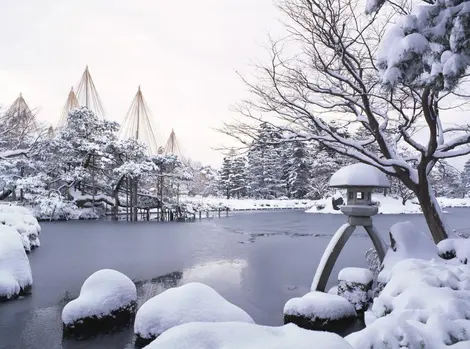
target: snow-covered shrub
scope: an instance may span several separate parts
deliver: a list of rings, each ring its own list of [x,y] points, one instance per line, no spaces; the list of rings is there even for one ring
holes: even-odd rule
[[[302,297],[290,299],[284,306],[284,324],[293,323],[303,328],[313,330],[330,331],[335,332],[340,331],[358,317],[354,307],[348,300],[340,296],[328,293],[314,291],[308,293]]]
[[[407,221],[394,224],[390,229],[389,235],[390,237],[390,247],[385,256],[383,263],[383,268],[379,275],[379,281],[384,282],[388,280],[390,271],[396,263],[408,258],[415,258],[427,260],[430,260],[439,258],[437,247],[431,239],[430,236],[419,230],[411,223]]]
[[[25,251],[28,253],[33,249],[40,246],[39,235],[41,229],[36,219],[32,215],[30,211],[24,207],[11,205],[0,205],[0,224],[15,228],[20,235],[21,235]]]
[[[302,329],[292,324],[288,324],[280,327],[271,327],[245,323],[228,322],[220,323],[206,323],[194,322],[175,327],[165,332],[145,348],[148,349],[206,349],[210,348],[237,349],[284,349],[288,348],[303,349],[319,348],[320,349],[353,349],[342,337],[332,333],[311,331]]]
[[[29,293],[33,282],[32,278],[30,265],[24,249],[21,236],[18,233],[14,228],[7,226],[0,226],[0,301],[7,301]]]
[[[37,198],[33,204],[33,209],[34,215],[37,219],[42,220],[66,220],[70,218],[78,208],[74,203],[70,201],[66,201],[62,196],[56,195],[52,195],[48,197],[43,197]]]
[[[439,256],[444,259],[449,260],[456,258],[459,262],[463,264],[467,264],[470,259],[470,239],[462,239],[450,238],[441,241],[437,246],[439,251]]]
[[[350,335],[345,338],[357,349],[367,348],[374,349],[380,349],[384,348],[395,349],[405,348],[410,349],[470,348],[470,266],[459,264],[455,265],[440,261],[428,261],[417,259],[406,259],[395,264],[391,271],[389,281],[379,296],[375,299],[370,311],[366,312],[367,327],[363,330]]]
[[[349,267],[341,270],[338,276],[338,295],[347,299],[355,308],[357,312],[361,313],[366,310],[371,302],[370,291],[371,293],[374,277],[373,273],[370,270],[362,268]]]
[[[137,337],[137,342],[141,344],[147,344],[157,337],[165,331],[173,327],[190,322],[241,322],[254,323],[253,319],[244,311],[238,307],[224,299],[222,296],[209,286],[199,283],[189,283],[179,287],[169,289],[149,300],[140,307],[137,313],[135,321],[134,330]]]
[[[62,312],[62,318],[64,330],[64,336],[70,336],[78,338],[85,338],[101,332],[112,332],[126,326],[131,325],[133,319],[136,311],[137,293],[135,284],[125,275],[117,271],[109,269],[104,269],[96,272],[86,279],[81,288],[79,297],[66,305]]]

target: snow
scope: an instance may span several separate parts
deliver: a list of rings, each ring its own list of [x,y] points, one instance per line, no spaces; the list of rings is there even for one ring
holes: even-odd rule
[[[345,339],[355,348],[381,348],[398,349],[402,348],[413,349],[430,348],[428,349],[470,348],[470,266],[461,264],[455,265],[440,260],[405,259],[395,264],[391,271],[390,280],[380,294],[374,301],[370,312],[366,312],[367,327],[363,330],[350,335]]]
[[[0,225],[0,297],[4,297],[11,298],[11,297],[19,294],[21,290],[32,285],[32,277],[30,265],[23,246],[21,237],[14,228]]]
[[[65,325],[69,325],[80,319],[95,316],[99,318],[108,315],[112,312],[127,306],[133,302],[136,302],[137,298],[136,286],[127,276],[117,271],[109,269],[103,269],[96,272],[86,279],[82,287],[78,298],[68,303],[64,308],[62,312],[62,320]]]
[[[300,328],[293,324],[289,324],[277,327],[271,327],[245,323],[228,322],[218,323],[206,323],[194,322],[175,327],[165,332],[144,349],[206,349],[210,348],[231,349],[284,349],[288,348],[305,349],[319,348],[324,349],[353,349],[344,339],[337,335],[332,333],[306,330]]]
[[[457,259],[462,263],[468,263],[470,260],[470,239],[452,238],[451,238],[440,241],[437,246],[440,255],[444,255],[447,251],[447,253],[453,251],[455,254]]]
[[[302,297],[294,298],[290,299],[284,306],[284,315],[290,315],[307,317],[313,320],[320,319],[337,320],[350,317],[356,317],[356,312],[353,305],[344,298],[333,294],[314,291],[308,293]]]
[[[170,328],[189,322],[239,322],[254,323],[253,319],[244,311],[238,307],[224,299],[220,294],[210,287],[200,283],[194,282],[178,287],[169,289],[158,295],[152,298],[142,305],[137,312],[134,327],[134,332],[142,338],[154,338]]]
[[[396,263],[408,258],[416,258],[426,260],[431,260],[439,258],[437,246],[434,243],[429,235],[419,230],[411,223],[407,221],[394,224],[390,229],[390,233],[393,238],[394,242],[387,252],[383,261],[383,269],[380,274],[380,282],[386,282],[389,278],[389,274]]]
[[[328,292],[328,294],[337,295],[338,295],[338,286],[334,286],[330,288]]]
[[[385,174],[375,167],[362,163],[356,163],[342,168],[332,175],[329,184],[330,187],[378,187],[390,187],[390,184]]]
[[[307,209],[311,207],[315,204],[315,200],[297,199],[296,200],[290,199],[282,200],[284,199],[230,199],[214,197],[190,197],[184,196],[180,198],[181,202],[194,205],[195,211],[201,210],[199,211],[213,210],[219,208],[224,209],[227,207],[232,211],[255,210],[289,209]]]
[[[372,282],[374,277],[372,272],[370,270],[363,268],[352,267],[348,267],[341,270],[338,275],[338,280],[342,280],[344,281],[358,283],[366,285]]]
[[[11,227],[15,228],[22,238],[24,248],[28,253],[33,248],[40,246],[39,235],[41,228],[36,219],[27,208],[19,206],[9,205],[4,205],[0,205],[0,223]]]

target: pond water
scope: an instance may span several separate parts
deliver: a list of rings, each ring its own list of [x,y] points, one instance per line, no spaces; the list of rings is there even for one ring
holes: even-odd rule
[[[307,293],[319,260],[332,235],[347,219],[342,215],[309,214],[291,210],[235,213],[228,217],[217,219],[205,219],[191,223],[184,223],[81,221],[42,223],[41,246],[29,256],[34,280],[32,296],[0,305],[0,348],[21,349],[134,348],[132,329],[82,342],[62,340],[61,311],[66,302],[78,296],[81,285],[88,276],[99,269],[110,268],[123,272],[138,285],[139,304],[168,288],[194,281],[205,282],[231,302],[247,311],[259,325],[279,325],[283,323],[282,309],[287,300]],[[345,247],[332,275],[334,279],[341,268],[348,266],[366,267],[364,252],[372,246],[364,230],[358,229]],[[381,215],[374,217],[375,226],[385,235],[391,225],[401,220],[409,220],[422,229],[427,229],[422,215]],[[448,224],[454,229],[467,229],[469,209],[452,209],[447,215]]]

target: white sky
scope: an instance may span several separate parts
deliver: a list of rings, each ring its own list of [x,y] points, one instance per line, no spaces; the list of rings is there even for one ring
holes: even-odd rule
[[[266,35],[278,26],[278,13],[271,0],[182,0],[178,1],[146,0],[0,0],[0,39],[2,50],[0,57],[0,105],[9,105],[21,91],[30,108],[39,108],[38,118],[56,125],[70,88],[77,85],[87,64],[104,106],[107,118],[122,122],[139,84],[151,110],[160,144],[165,143],[173,127],[183,152],[187,155],[206,164],[221,165],[222,154],[210,148],[234,142],[231,138],[222,135],[211,129],[222,125],[223,121],[237,116],[228,109],[246,95],[246,89],[235,71],[250,72],[252,62],[264,54],[262,46],[266,41]]]
[[[267,33],[275,34],[280,31],[279,14],[271,0],[184,0],[174,1],[152,0],[0,0],[0,41],[2,48],[0,56],[0,105],[8,105],[22,92],[30,107],[39,109],[38,118],[56,126],[71,86],[78,84],[84,69],[88,65],[109,120],[122,121],[140,84],[152,114],[160,145],[164,145],[173,127],[184,155],[207,164],[219,167],[223,155],[212,148],[234,144],[234,140],[213,130],[237,115],[228,109],[247,95],[246,88],[237,76],[236,71],[247,74],[252,70],[251,63],[267,56],[263,46],[267,41]],[[447,121],[468,119],[466,113],[453,113]],[[464,158],[450,161],[459,168],[463,164]]]

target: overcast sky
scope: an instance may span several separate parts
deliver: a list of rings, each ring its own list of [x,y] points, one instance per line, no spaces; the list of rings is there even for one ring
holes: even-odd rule
[[[228,109],[246,95],[246,89],[235,72],[250,73],[252,62],[265,54],[262,44],[266,43],[267,33],[278,27],[278,13],[271,0],[194,0],[166,1],[144,0],[85,0],[75,1],[53,0],[1,0],[0,13],[0,40],[2,47],[0,58],[0,104],[9,105],[21,91],[31,108],[39,108],[38,118],[56,125],[70,88],[77,85],[86,65],[88,65],[108,118],[117,121],[122,121],[140,84],[152,114],[160,144],[164,143],[174,127],[183,152],[188,156],[207,164],[220,165],[222,155],[210,148],[226,144],[234,141],[211,130],[236,115]]]
[[[77,86],[86,65],[88,65],[108,118],[121,123],[140,84],[151,111],[160,145],[164,145],[173,127],[184,155],[207,164],[219,166],[223,155],[212,148],[234,144],[234,140],[213,130],[225,121],[238,116],[229,108],[248,94],[236,71],[248,75],[252,70],[252,63],[267,57],[263,45],[267,43],[267,34],[280,34],[279,14],[271,0],[181,0],[177,1],[149,0],[0,0],[0,40],[2,47],[0,58],[0,105],[9,105],[21,91],[31,108],[39,108],[39,118],[56,126],[71,85]],[[445,123],[469,122],[468,112],[451,111],[444,119]],[[465,159],[453,159],[452,163],[461,168]]]

